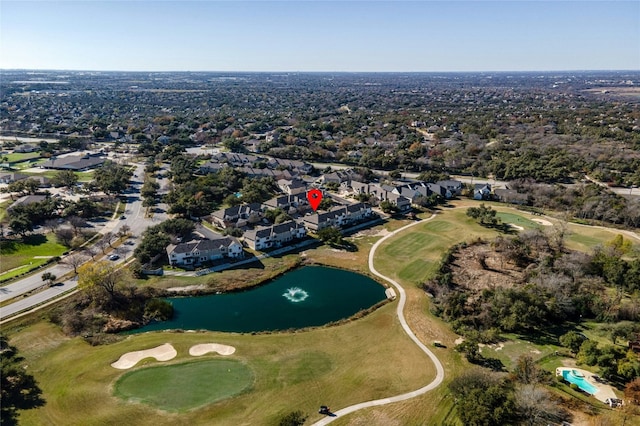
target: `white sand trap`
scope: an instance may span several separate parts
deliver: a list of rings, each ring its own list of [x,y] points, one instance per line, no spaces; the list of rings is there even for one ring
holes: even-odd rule
[[[552,226],[554,225],[550,222],[544,219],[532,218],[531,220],[541,225],[546,226]]]
[[[224,356],[232,355],[236,350],[236,348],[231,346],[220,344],[212,343],[207,344],[200,344],[192,346],[189,350],[189,354],[193,356],[201,356],[211,352],[216,352],[221,355],[226,355]]]
[[[167,361],[177,357],[177,352],[171,344],[167,343],[166,344],[150,349],[125,353],[115,362],[110,365],[113,367],[119,369],[128,369],[136,365],[141,360],[145,358],[152,357],[159,361]]]
[[[521,231],[524,230],[524,227],[518,225],[512,224],[514,223],[509,223],[508,225],[513,228]]]

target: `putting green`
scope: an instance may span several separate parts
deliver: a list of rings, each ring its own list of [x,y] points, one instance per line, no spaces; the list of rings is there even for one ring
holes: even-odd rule
[[[145,368],[124,374],[115,384],[115,395],[130,402],[139,402],[151,405],[162,410],[182,412],[228,398],[238,394],[250,387],[253,380],[253,375],[249,367],[239,361],[224,359],[212,359],[214,360],[199,361],[170,365]]]

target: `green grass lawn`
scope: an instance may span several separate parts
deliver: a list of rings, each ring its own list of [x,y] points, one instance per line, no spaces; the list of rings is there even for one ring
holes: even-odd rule
[[[466,209],[448,209],[440,212],[436,218],[413,227],[401,234],[396,238],[384,243],[379,249],[380,256],[376,259],[376,267],[389,271],[390,277],[398,279],[408,285],[416,285],[423,282],[434,273],[443,252],[456,243],[463,241],[470,241],[477,238],[492,238],[498,235],[498,232],[492,229],[481,227],[472,219],[466,216]]]
[[[0,242],[0,254],[2,257],[0,264],[0,272],[5,272],[15,268],[28,265],[32,267],[43,264],[49,259],[45,258],[33,258],[36,256],[59,256],[69,249],[58,243],[55,237],[51,232],[45,235],[39,234],[28,235],[24,240],[7,240]]]
[[[89,182],[93,180],[93,169],[88,171],[80,172],[74,172],[77,177],[78,175],[78,182],[82,183],[83,182]],[[60,172],[57,170],[46,170],[41,173],[30,173],[28,172],[24,174],[35,177],[38,176],[42,176],[50,179],[56,176]],[[40,161],[36,163],[28,165],[27,169],[28,167],[34,167],[41,162],[47,161],[43,159],[45,161]]]
[[[13,202],[13,200],[7,200],[5,201],[0,203],[0,221],[3,221],[5,218],[7,213],[7,209]]]
[[[198,361],[162,366],[156,366],[135,370],[122,376],[115,384],[115,395],[128,401],[146,403],[162,410],[182,412],[229,398],[242,392],[251,386],[253,379],[252,371],[244,364],[236,360],[228,359],[211,359],[213,360]]]
[[[518,214],[501,211],[495,215],[504,223],[508,223],[523,227],[525,229],[539,229],[543,226],[527,218],[522,215]]]
[[[32,159],[38,158],[40,157],[40,153],[36,152],[31,152],[33,153],[14,153],[8,154],[5,156],[9,159],[7,161],[10,163],[14,163],[26,161]]]
[[[152,366],[179,364],[195,360],[188,353],[190,346],[201,343],[220,343],[234,346],[237,352],[223,359],[244,363],[254,374],[251,387],[233,397],[181,413],[179,422],[183,424],[211,424],[211,419],[216,419],[215,424],[274,425],[282,415],[299,409],[310,415],[309,422],[319,420],[318,407],[323,404],[338,408],[371,399],[382,398],[416,389],[430,382],[436,374],[429,360],[402,331],[395,315],[396,303],[389,303],[366,317],[338,326],[291,333],[251,334],[208,332],[189,333],[155,332],[128,336],[118,343],[93,347],[79,337],[69,338],[63,335],[58,328],[41,319],[46,313],[35,313],[31,319],[20,319],[3,326],[12,343],[18,347],[28,366],[27,371],[34,375],[48,404],[40,408],[22,412],[19,424],[29,425],[50,424],[104,424],[175,425],[177,419],[174,414],[166,413],[146,404],[129,403],[114,395],[114,390],[121,391],[119,380],[130,373],[115,369],[110,364],[127,352],[171,343],[179,355],[167,364],[148,358],[134,367],[141,372]],[[178,405],[200,404],[201,395],[192,395]],[[219,359],[218,354],[205,355],[205,359]],[[181,398],[179,389],[175,389],[175,399]]]
[[[34,375],[43,390],[47,404],[40,408],[23,412],[20,417],[21,424],[134,424],[138,425],[211,424],[234,424],[273,425],[288,412],[300,410],[309,415],[308,424],[323,418],[316,412],[321,404],[336,409],[368,400],[387,397],[420,388],[433,380],[436,371],[430,361],[401,330],[396,314],[397,302],[391,302],[364,317],[338,326],[286,333],[250,334],[203,332],[194,333],[154,332],[132,335],[116,343],[92,347],[79,337],[70,338],[45,320],[46,310],[11,322],[2,327],[24,358],[28,372]],[[430,300],[418,285],[430,276],[445,250],[457,242],[496,237],[498,231],[482,227],[466,216],[465,206],[478,204],[465,201],[455,203],[462,208],[443,208],[435,219],[423,222],[385,242],[378,250],[375,265],[380,272],[397,280],[404,286],[407,294],[405,317],[419,339],[434,350],[445,367],[445,383],[425,395],[399,403],[375,407],[336,419],[335,425],[368,424],[382,425],[395,424],[459,425],[455,413],[455,405],[447,388],[450,379],[471,366],[454,349],[456,337],[448,325],[430,313]],[[182,364],[195,361],[188,354],[189,346],[200,343],[222,343],[236,347],[237,351],[226,359],[241,362],[253,372],[253,386],[229,398],[176,414],[159,410],[149,405],[127,402],[113,394],[123,377],[134,374],[114,369],[109,365],[125,353],[164,344],[172,343],[179,355],[167,364],[148,359],[141,361],[135,371],[148,371],[150,366]],[[231,281],[248,282],[272,274],[294,262],[296,253],[277,258],[266,259],[250,268],[227,271],[197,278],[175,277],[152,277],[144,285],[175,286],[206,283],[212,286]],[[372,233],[349,238],[359,247],[355,252],[338,251],[325,246],[304,250],[303,257],[310,261],[366,272],[367,255],[372,244],[380,237],[376,232],[397,228],[397,221],[391,221],[372,229]],[[529,343],[521,336],[508,336],[513,342],[498,351],[483,348],[484,355],[500,357],[507,366],[523,352],[538,355],[550,369],[559,361],[552,358],[555,345],[547,335]],[[498,210],[530,220],[533,216],[503,206],[491,205]],[[432,342],[441,341],[446,348],[434,348]],[[607,240],[616,235],[612,231]]]

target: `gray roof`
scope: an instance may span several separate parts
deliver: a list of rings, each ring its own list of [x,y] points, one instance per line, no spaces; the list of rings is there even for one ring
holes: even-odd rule
[[[104,163],[105,162],[105,158],[76,155],[60,158],[53,158],[41,164],[42,168],[59,169],[78,170],[96,167]]]
[[[234,242],[239,244],[235,238],[231,237],[225,237],[212,240],[206,239],[177,244],[178,245],[170,244],[167,248],[167,253],[187,253],[195,251],[200,251],[200,252],[216,250],[224,247],[228,247]]]

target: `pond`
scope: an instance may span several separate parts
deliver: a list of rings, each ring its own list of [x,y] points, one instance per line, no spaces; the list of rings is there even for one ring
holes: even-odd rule
[[[134,333],[169,329],[205,329],[214,331],[237,332],[252,332],[294,329],[324,325],[331,322],[347,318],[361,310],[366,309],[385,299],[385,288],[374,280],[361,274],[333,268],[314,266],[308,266],[288,272],[280,277],[263,285],[241,292],[192,297],[172,298],[167,299],[174,306],[174,318],[169,321],[151,323],[134,331]]]

